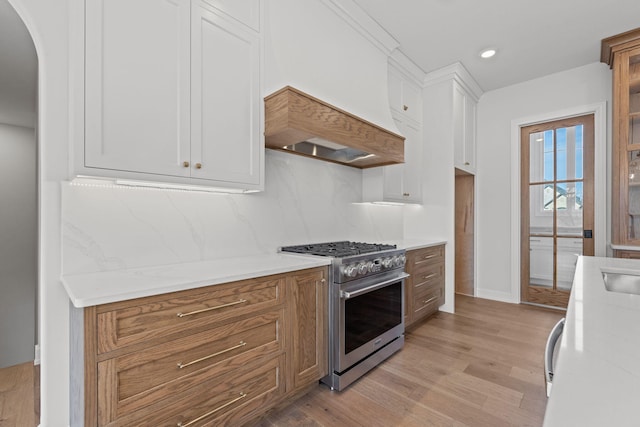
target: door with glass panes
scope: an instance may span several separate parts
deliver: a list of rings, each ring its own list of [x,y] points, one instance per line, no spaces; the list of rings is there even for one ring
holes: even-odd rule
[[[593,223],[594,209],[593,165],[594,161],[594,115],[588,115],[521,127],[521,287],[521,301],[566,308],[572,284],[578,255],[594,255]]]

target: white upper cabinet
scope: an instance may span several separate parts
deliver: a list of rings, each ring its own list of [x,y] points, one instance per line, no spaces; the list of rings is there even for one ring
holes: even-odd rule
[[[86,2],[85,95],[85,167],[176,176],[189,176],[189,169],[182,167],[182,160],[189,160],[189,68],[190,36],[189,23],[190,9],[189,0],[170,1],[160,0],[91,0]]]
[[[261,2],[257,0],[203,0],[202,3],[210,6],[216,9],[232,19],[237,21],[257,32],[261,32],[261,10],[260,12]]]
[[[422,133],[421,128],[411,121],[405,120],[394,114],[394,120],[401,134],[405,137],[404,152],[405,163],[401,164],[363,169],[363,202],[384,202],[422,204]]]
[[[191,160],[196,168],[192,170],[192,178],[223,181],[260,185],[260,160],[263,149],[261,127],[255,120],[262,120],[261,111],[262,100],[260,96],[260,38],[254,33],[235,27],[210,9],[207,2],[203,1],[193,10],[192,33],[192,50],[201,54],[193,54],[191,73],[192,107]]]
[[[421,88],[407,77],[401,71],[390,65],[389,68],[388,81],[389,99],[392,116],[400,134],[405,137],[404,148],[404,163],[400,164],[371,168],[363,170],[363,202],[384,202],[422,204],[422,169],[423,165],[422,150],[422,95]]]
[[[389,67],[389,98],[391,110],[418,123],[422,123],[422,99],[420,87],[403,76],[399,71],[392,67]]]
[[[454,167],[470,173],[475,173],[476,167],[476,111],[477,101],[459,84],[454,81],[453,88],[453,114],[454,126],[453,130],[454,144]]]
[[[85,86],[84,109],[85,118],[84,145],[75,147],[84,154],[76,154],[76,174],[180,184],[192,184],[248,190],[263,189],[264,140],[263,135],[263,111],[261,93],[261,0],[85,0]]]

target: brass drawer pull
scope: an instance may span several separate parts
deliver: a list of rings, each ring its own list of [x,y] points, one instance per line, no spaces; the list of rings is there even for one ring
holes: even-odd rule
[[[181,318],[184,317],[201,313],[205,312],[219,309],[244,303],[248,300],[242,299],[239,300],[231,303],[224,304],[217,306],[185,313],[177,313],[177,316]]]
[[[418,264],[424,262],[428,260],[439,256],[439,254],[431,254],[426,256],[420,260],[415,262],[415,264]]]
[[[425,308],[428,304],[437,299],[438,299],[438,296],[435,296],[427,300],[422,302],[423,304],[424,305],[417,310],[415,311],[419,311]]]
[[[215,353],[198,359],[192,361],[187,363],[178,362],[177,366],[180,369],[187,367],[192,365],[209,359],[214,357],[231,351],[242,347],[246,345],[246,342],[242,341],[239,341],[241,342],[237,345]]]
[[[435,273],[433,273],[426,276],[422,276],[424,277],[421,279],[425,280],[414,286],[416,288],[425,285],[427,280],[437,276],[439,274]]]
[[[177,427],[187,427],[204,419],[212,415],[216,412],[221,410],[246,397],[248,395],[241,391],[239,397],[236,398],[217,408],[193,420],[183,424],[182,422],[177,423]]]

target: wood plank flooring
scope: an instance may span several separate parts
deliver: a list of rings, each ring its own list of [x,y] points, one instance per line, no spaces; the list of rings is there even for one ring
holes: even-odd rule
[[[339,426],[452,426],[456,427],[469,426],[538,426],[542,424],[546,403],[543,370],[543,354],[547,335],[555,323],[563,316],[564,312],[523,305],[510,304],[456,295],[456,314],[439,313],[406,334],[405,348],[342,392],[331,392],[325,385],[319,386],[291,405],[257,423],[259,427],[284,426],[334,427]]]
[[[35,397],[39,392],[39,380],[38,367],[34,367],[33,362],[27,362],[22,364],[0,369],[0,427],[34,427],[38,425],[39,421],[38,411],[36,408],[39,404],[39,398]]]

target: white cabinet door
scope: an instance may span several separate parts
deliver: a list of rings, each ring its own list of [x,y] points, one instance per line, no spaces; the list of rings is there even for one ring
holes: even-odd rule
[[[259,33],[261,31],[260,14],[261,0],[203,0],[203,2],[217,9],[237,21]]]
[[[84,166],[109,170],[130,171],[177,176],[189,176],[189,169],[182,166],[189,158],[189,76],[190,59],[189,0],[86,0],[85,37],[85,151]]]
[[[191,113],[192,123],[191,158],[193,165],[192,178],[256,185],[260,183],[261,166],[260,162],[262,146],[261,140],[260,55],[260,40],[258,36],[230,23],[211,11],[204,2],[196,1],[193,8],[192,37],[192,104]]]
[[[388,81],[389,99],[390,107],[397,113],[418,123],[422,123],[422,93],[420,87],[413,83],[403,76],[395,68],[391,67],[389,69]]]
[[[422,149],[421,128],[409,121],[404,121],[396,117],[395,122],[400,132],[405,138],[404,150],[405,163],[363,170],[363,201],[368,202],[422,203]]]
[[[453,129],[454,151],[454,166],[459,169],[472,173],[475,171],[475,144],[476,122],[476,102],[458,83],[454,83],[453,88]]]
[[[402,185],[402,201],[409,203],[422,203],[422,154],[421,129],[417,126],[409,122],[398,123],[399,129],[405,137],[405,162],[403,166]]]

